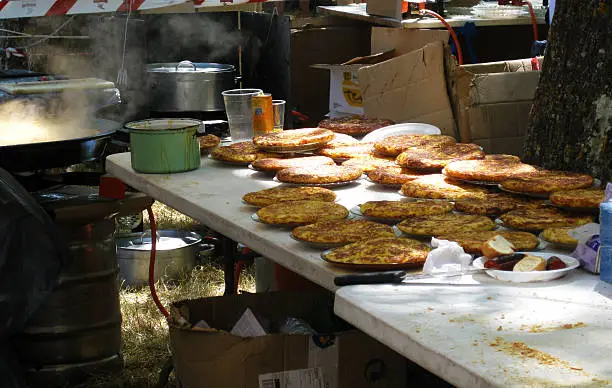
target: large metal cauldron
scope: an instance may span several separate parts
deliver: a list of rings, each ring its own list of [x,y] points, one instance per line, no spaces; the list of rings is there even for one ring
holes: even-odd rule
[[[74,258],[71,265],[61,272],[58,284],[41,307],[29,321],[23,335],[19,339],[16,347],[21,363],[26,367],[25,374],[29,384],[34,387],[58,387],[81,380],[94,373],[114,372],[122,368],[122,359],[120,355],[121,337],[121,318],[118,287],[116,279],[118,270],[116,259],[114,237],[114,221],[106,219],[84,225],[59,225],[69,244]]]
[[[150,111],[167,112],[178,112],[201,111],[207,112],[224,111],[225,107],[221,92],[225,90],[234,89],[238,79],[235,74],[235,69],[233,65],[210,63],[193,63],[189,61],[183,61],[178,63],[156,63],[147,65],[147,72],[149,76],[150,106]]]

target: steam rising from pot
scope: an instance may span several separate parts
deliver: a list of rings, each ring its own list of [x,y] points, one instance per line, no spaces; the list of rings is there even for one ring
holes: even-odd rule
[[[29,99],[20,99],[7,101],[0,105],[0,146],[7,146],[40,142],[58,141],[93,136],[100,132],[97,128],[92,127],[93,114],[87,96],[78,91],[63,92],[53,98],[40,97]]]

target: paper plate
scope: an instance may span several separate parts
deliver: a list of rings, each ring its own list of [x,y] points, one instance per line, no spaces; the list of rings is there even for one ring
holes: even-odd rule
[[[532,254],[547,259],[553,256],[555,256],[564,261],[567,267],[563,269],[546,271],[519,272],[485,269],[484,264],[485,258],[481,257],[474,260],[472,264],[475,268],[484,269],[485,273],[494,278],[503,281],[517,283],[539,282],[548,281],[560,278],[566,275],[571,271],[579,267],[580,263],[575,258],[565,255],[553,253],[535,252],[518,252],[516,253]]]
[[[362,138],[361,142],[376,142],[390,136],[415,134],[428,135],[441,135],[441,130],[437,127],[429,124],[419,123],[400,123],[402,124],[397,124],[380,128],[371,132]]]

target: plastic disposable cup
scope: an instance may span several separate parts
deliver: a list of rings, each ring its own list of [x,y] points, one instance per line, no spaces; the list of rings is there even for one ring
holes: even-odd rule
[[[264,93],[261,89],[233,89],[222,92],[229,124],[231,140],[234,142],[248,140],[253,137],[252,108],[251,97]]]
[[[283,131],[284,127],[285,110],[286,102],[285,100],[273,100],[272,103],[273,107],[274,125],[274,132]]]

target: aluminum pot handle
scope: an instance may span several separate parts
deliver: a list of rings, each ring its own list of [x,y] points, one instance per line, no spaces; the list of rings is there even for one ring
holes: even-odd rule
[[[150,235],[151,233],[151,231],[149,230],[142,232],[142,233],[140,237],[140,245],[143,245],[144,243],[144,238],[147,234]],[[159,231],[156,231],[156,241],[159,241],[161,238]]]
[[[176,67],[177,72],[178,70],[181,66],[188,66],[192,67],[192,70],[196,72],[197,68],[195,64],[188,60],[184,60],[184,61],[179,62]]]
[[[235,80],[235,84],[239,83],[240,82],[241,82],[243,77],[241,76],[237,76],[233,79]]]

